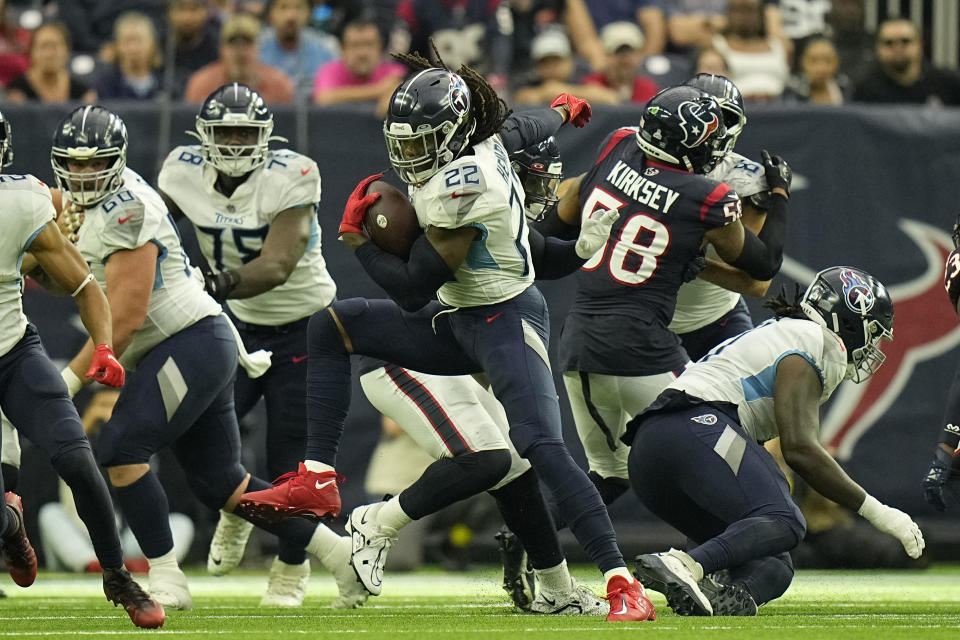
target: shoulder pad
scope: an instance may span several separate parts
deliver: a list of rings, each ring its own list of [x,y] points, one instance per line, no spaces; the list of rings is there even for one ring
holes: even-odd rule
[[[739,154],[731,152],[722,160],[720,164],[707,174],[710,178],[723,181],[732,186],[743,199],[768,190],[763,166]]]
[[[182,168],[199,167],[203,165],[204,161],[199,145],[183,145],[175,148],[168,154],[164,160],[161,171],[169,166],[171,169],[179,167]]]
[[[128,189],[123,189],[100,205],[101,211],[104,217],[103,234],[103,242],[105,246],[113,250],[132,249],[144,244],[141,240],[146,223],[146,204],[140,200]]]
[[[595,164],[602,162],[612,149],[618,145],[623,139],[636,134],[640,128],[634,126],[622,127],[610,133],[600,145],[598,155]]]

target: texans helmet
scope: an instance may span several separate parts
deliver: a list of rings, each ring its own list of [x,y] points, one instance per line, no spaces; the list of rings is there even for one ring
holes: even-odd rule
[[[563,178],[563,168],[558,145],[553,135],[538,143],[514,153],[511,158],[513,167],[520,179],[525,193],[525,212],[528,220],[532,222],[543,220],[556,206],[559,200],[557,191]]]
[[[719,148],[721,141],[726,134],[723,111],[715,99],[708,94],[692,86],[682,85],[664,89],[649,100],[643,111],[636,136],[638,145],[648,156],[696,173],[708,173],[724,155]]]
[[[186,132],[200,139],[202,157],[220,172],[226,175],[236,177],[242,176],[261,166],[266,160],[270,140],[285,140],[272,134],[274,124],[272,113],[261,96],[247,85],[236,82],[219,87],[205,99],[196,118],[196,132]]]
[[[12,131],[10,123],[2,113],[0,113],[0,170],[12,164],[13,160]]]
[[[476,125],[471,113],[472,100],[470,91],[462,77],[445,69],[431,68],[421,71],[398,87],[390,99],[383,129],[388,155],[392,166],[402,181],[413,185],[423,184],[465,150]]]
[[[724,76],[705,73],[701,73],[688,80],[685,84],[700,89],[714,98],[721,108],[726,129],[726,134],[721,137],[719,150],[724,155],[733,150],[740,135],[747,121],[744,110],[744,102],[740,91],[733,82]]]
[[[71,201],[84,207],[93,206],[120,190],[123,183],[122,174],[126,166],[127,132],[125,125],[119,116],[100,106],[82,106],[73,111],[56,127],[51,152],[51,162],[58,186],[63,191],[68,192]],[[81,171],[71,170],[70,166],[82,162],[88,163],[95,160],[104,161],[104,167],[91,171]]]
[[[847,378],[857,383],[867,379],[883,364],[885,357],[880,348],[880,340],[893,340],[894,306],[886,288],[869,274],[857,268],[837,266],[820,271],[801,298],[800,307],[807,317],[830,330],[842,340],[848,352]]]

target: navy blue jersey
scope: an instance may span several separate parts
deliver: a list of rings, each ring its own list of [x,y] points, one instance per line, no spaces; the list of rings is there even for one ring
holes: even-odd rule
[[[678,369],[688,360],[668,326],[673,314],[677,294],[685,271],[700,250],[705,232],[738,220],[742,212],[739,197],[731,187],[701,175],[682,171],[647,159],[635,141],[636,127],[627,127],[615,131],[603,142],[598,159],[582,180],[580,188],[581,216],[587,216],[599,209],[617,208],[621,213],[605,247],[589,260],[577,274],[577,294],[561,342],[560,354],[564,369],[616,375],[650,375]],[[621,330],[610,336],[611,316],[618,317]],[[594,322],[595,316],[607,316],[607,322]]]

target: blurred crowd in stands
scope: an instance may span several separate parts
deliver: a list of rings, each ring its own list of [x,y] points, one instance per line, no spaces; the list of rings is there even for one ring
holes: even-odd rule
[[[960,104],[960,75],[953,69],[938,69],[925,60],[929,46],[923,28],[905,19],[882,19],[874,34],[865,29],[865,0],[0,0],[0,82],[3,101],[183,100],[196,103],[224,82],[237,81],[251,85],[273,105],[297,101],[320,104],[363,103],[380,110],[407,70],[390,58],[389,52],[415,50],[455,68],[465,62],[483,73],[510,104],[543,104],[562,91],[577,94],[596,104],[645,103],[656,91],[702,71],[724,74],[735,82],[748,100],[839,104],[853,102]]]

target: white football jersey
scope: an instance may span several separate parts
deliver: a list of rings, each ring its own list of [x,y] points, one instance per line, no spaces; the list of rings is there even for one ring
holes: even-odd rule
[[[77,246],[100,286],[107,292],[105,269],[109,257],[117,251],[136,249],[152,241],[159,249],[153,287],[144,323],[134,334],[132,342],[120,358],[122,365],[132,369],[143,355],[152,347],[203,318],[221,313],[223,309],[204,290],[199,272],[191,266],[182,246],[179,231],[158,193],[130,168],[123,171],[123,187],[117,193],[84,212],[84,221],[78,232]]]
[[[703,327],[719,319],[735,307],[741,296],[737,293],[698,278],[682,285],[678,291],[675,310],[669,328],[677,334],[687,333]],[[729,152],[723,159],[707,176],[715,180],[724,182],[730,186],[744,199],[768,189],[763,166],[737,153]],[[717,260],[721,260],[713,247],[708,245],[705,257]]]
[[[474,241],[464,262],[455,273],[456,279],[441,286],[437,295],[444,304],[456,307],[468,307],[494,304],[516,297],[532,284],[535,276],[528,240],[528,231],[524,209],[524,192],[519,179],[513,169],[499,136],[493,136],[473,147],[475,154],[459,157],[447,165],[420,187],[410,187],[409,191],[420,225],[425,229],[431,226],[448,229],[473,226],[481,231]]]
[[[754,329],[729,339],[717,346],[699,361],[690,366],[667,388],[680,389],[693,396],[709,401],[723,401],[737,405],[740,423],[750,436],[760,442],[775,438],[779,435],[774,412],[773,395],[777,366],[782,358],[794,354],[804,357],[816,371],[822,383],[821,404],[827,400],[845,376],[847,368],[847,350],[837,335],[812,321],[804,319],[783,318],[767,320]]]
[[[31,175],[15,175],[5,174],[0,176],[0,197],[4,205],[0,208],[0,286],[0,356],[5,355],[24,335],[28,320],[22,311],[22,281],[20,270],[22,259],[34,239],[56,216],[48,186]]]
[[[212,269],[219,271],[239,268],[259,255],[273,219],[287,209],[304,206],[316,207],[321,198],[321,180],[315,161],[289,150],[269,151],[266,162],[252,173],[229,198],[215,189],[216,169],[203,160],[199,146],[178,146],[165,159],[158,180],[160,190],[173,200],[194,225],[200,249]],[[242,321],[254,324],[274,326],[296,321],[328,306],[336,296],[336,287],[328,272],[321,251],[321,231],[315,215],[311,222],[310,237],[304,253],[285,283],[251,298],[226,300],[231,312]]]

